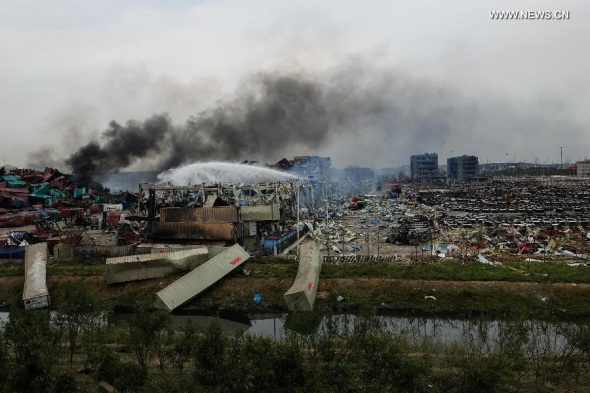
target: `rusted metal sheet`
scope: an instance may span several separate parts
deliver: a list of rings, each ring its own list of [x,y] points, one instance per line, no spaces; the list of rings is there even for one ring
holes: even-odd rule
[[[22,300],[24,301],[25,309],[32,309],[45,307],[49,307],[49,296],[46,283],[46,268],[48,256],[48,251],[46,242],[27,246],[25,250],[25,280]]]
[[[219,280],[246,261],[249,257],[248,253],[236,244],[208,261],[157,293],[155,306],[170,311],[196,296]]]
[[[62,243],[59,244],[54,247],[54,254],[57,260],[72,260],[78,258],[106,258],[130,255],[134,253],[134,246],[130,245],[122,246],[74,246]]]
[[[187,222],[210,223],[233,223],[238,222],[238,211],[236,207],[204,207],[200,208],[164,208],[160,209],[160,222]]]
[[[272,204],[264,205],[246,206],[242,206],[240,209],[241,221],[280,221],[280,215],[279,206],[276,202]]]
[[[193,249],[170,252],[163,252],[159,254],[149,254],[137,255],[107,259],[106,264],[106,275],[108,284],[164,277],[178,270],[187,270],[196,266],[204,262],[209,259],[207,248],[200,248],[198,249]]]
[[[157,222],[152,222],[151,237],[156,238],[179,239],[206,240],[221,240],[234,241],[236,237],[236,228],[234,224],[230,223],[197,223]]]
[[[300,260],[296,278],[292,286],[283,296],[290,310],[300,309],[301,310],[312,310],[314,305],[322,264],[322,258],[318,247],[315,242],[309,242],[300,246]]]

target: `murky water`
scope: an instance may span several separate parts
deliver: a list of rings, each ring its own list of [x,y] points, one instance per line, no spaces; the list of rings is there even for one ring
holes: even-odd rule
[[[544,352],[558,353],[568,342],[568,332],[585,325],[575,322],[551,322],[536,320],[515,321],[507,320],[468,319],[446,318],[431,316],[410,317],[406,316],[379,316],[368,319],[352,314],[344,314],[325,316],[314,314],[305,315],[297,314],[233,314],[220,316],[222,330],[230,335],[245,331],[249,334],[269,337],[280,340],[291,334],[303,335],[342,334],[350,332],[360,323],[370,322],[373,326],[403,337],[411,343],[420,345],[429,344],[451,345],[455,343],[479,346],[491,350],[503,345],[508,345],[514,337],[521,335],[527,339],[527,352],[532,355],[542,347]],[[177,326],[190,323],[203,327],[208,326],[215,317],[208,315],[178,315],[172,314],[172,323]],[[122,313],[112,316],[109,323],[115,324],[130,320],[134,315]],[[0,327],[8,321],[9,312],[0,312]]]

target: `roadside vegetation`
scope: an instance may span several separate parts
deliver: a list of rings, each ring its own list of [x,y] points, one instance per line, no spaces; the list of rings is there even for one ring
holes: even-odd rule
[[[336,278],[351,278],[364,277],[421,280],[479,281],[537,282],[542,283],[560,282],[567,283],[590,283],[590,267],[582,266],[570,266],[563,262],[505,262],[501,265],[492,266],[474,262],[461,263],[457,261],[430,263],[426,259],[424,263],[383,263],[379,262],[367,263],[349,263],[337,265],[331,264],[323,264],[321,278],[325,279]],[[260,276],[286,278],[295,276],[297,271],[297,263],[268,264],[264,263],[250,263],[244,267],[252,272],[252,276]]]
[[[239,333],[229,335],[224,333],[218,320],[205,327],[190,325],[174,325],[168,312],[150,310],[148,297],[137,301],[131,318],[125,322],[108,323],[109,308],[80,282],[71,282],[63,287],[61,307],[51,314],[47,311],[25,311],[13,307],[9,320],[0,332],[0,367],[3,376],[0,380],[0,392],[97,392],[99,381],[107,381],[120,391],[135,392],[380,392],[449,392],[566,391],[588,385],[590,376],[590,327],[586,324],[533,324],[522,317],[503,322],[491,321],[481,318],[463,332],[458,342],[442,342],[433,337],[414,338],[409,332],[393,332],[375,315],[358,316],[349,321],[335,316],[296,312],[288,317],[298,325],[281,340]]]
[[[336,278],[384,278],[418,280],[480,281],[534,282],[543,283],[571,283],[590,284],[590,267],[584,266],[570,266],[564,262],[531,262],[509,261],[496,266],[485,265],[477,262],[441,261],[433,263],[425,259],[423,263],[391,263],[375,262],[369,263],[323,264],[321,278],[325,279]],[[279,262],[274,259],[274,263],[250,262],[244,266],[250,277],[295,278],[297,271],[297,262],[286,260]],[[51,263],[48,267],[47,275],[82,276],[104,275],[106,269],[104,264],[75,264]],[[22,276],[24,272],[23,266],[0,266],[0,277]],[[233,276],[247,276],[238,272]],[[174,275],[183,275],[182,270]]]
[[[321,307],[337,310],[378,309],[395,309],[458,313],[487,312],[500,313],[522,311],[535,315],[551,313],[562,315],[590,315],[590,268],[583,266],[570,266],[562,262],[505,262],[500,266],[490,266],[475,262],[442,261],[435,263],[396,263],[324,264],[318,290],[325,293],[316,303]],[[292,283],[297,271],[296,262],[274,259],[273,263],[249,262],[184,307],[194,310],[214,310],[218,308],[257,311],[280,311],[285,309],[283,295]],[[118,310],[131,310],[137,299],[154,294],[182,275],[182,270],[166,278],[111,285],[107,285],[104,276],[105,266],[98,264],[87,265],[79,264],[51,263],[48,267],[48,285],[53,305],[59,308],[62,301],[62,286],[72,281],[81,280],[103,301],[108,302]],[[22,295],[23,275],[22,266],[0,265],[0,305],[5,307],[20,300]],[[254,303],[252,299],[255,293],[262,294],[262,302]],[[337,301],[339,296],[345,297],[344,301]]]

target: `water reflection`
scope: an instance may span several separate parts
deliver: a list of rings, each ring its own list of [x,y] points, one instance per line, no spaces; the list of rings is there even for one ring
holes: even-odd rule
[[[271,314],[221,314],[219,320],[223,331],[229,335],[244,332],[249,334],[269,337],[279,340],[285,339],[289,335],[309,336],[313,335],[342,336],[364,324],[365,329],[368,325],[375,331],[386,331],[402,337],[413,345],[452,345],[457,343],[484,352],[489,352],[514,346],[524,346],[525,353],[530,356],[537,356],[564,351],[569,337],[574,337],[577,330],[587,328],[588,323],[560,322],[551,322],[539,320],[505,320],[463,319],[423,316],[376,316],[367,318],[352,314],[324,315],[313,313]],[[175,327],[191,323],[201,327],[207,327],[215,317],[211,315],[182,315],[172,314],[172,323]],[[132,319],[134,314],[118,313],[110,317],[109,324],[115,324]],[[0,312],[0,328],[8,322],[9,312]]]

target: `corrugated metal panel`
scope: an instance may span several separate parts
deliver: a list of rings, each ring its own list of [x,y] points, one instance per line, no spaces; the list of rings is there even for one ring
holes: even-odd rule
[[[159,243],[145,243],[137,245],[137,246],[135,251],[137,255],[154,253],[169,252],[178,251],[188,249],[203,248],[203,245],[189,245],[181,244]]]
[[[156,307],[165,309],[171,311],[197,295],[215,283],[247,260],[250,256],[240,246],[236,244],[192,271],[162,290],[156,294]]]
[[[160,222],[188,222],[211,223],[233,223],[238,222],[238,211],[236,207],[205,207],[201,208],[164,208],[160,209]]]
[[[224,240],[233,241],[235,238],[235,226],[231,223],[187,223],[165,222],[156,222],[152,222],[151,237],[158,238],[181,239],[204,240]]]
[[[104,258],[122,256],[131,255],[134,251],[134,246],[130,245],[120,246],[74,246],[61,243],[55,247],[54,252],[56,258],[62,260],[72,260],[76,258]]]
[[[314,241],[301,245],[300,250],[300,259],[299,266],[296,278],[292,286],[284,295],[285,301],[290,309],[312,310],[314,305],[321,270],[322,260],[318,246]]]
[[[56,259],[61,260],[71,260],[74,258],[73,255],[73,246],[61,243],[57,245],[56,245],[54,249],[54,255]]]
[[[132,262],[108,265],[106,267],[106,276],[107,284],[112,284],[133,281],[164,277],[169,275],[178,270],[183,270],[181,266],[175,265],[169,261],[163,260],[149,260],[151,261],[137,262]]]
[[[276,221],[280,220],[280,216],[279,205],[276,203],[266,205],[244,206],[240,207],[241,221]]]
[[[199,249],[192,249],[169,252],[164,252],[157,254],[149,254],[137,255],[107,259],[106,264],[106,275],[108,284],[164,277],[178,270],[184,270],[204,262],[209,259],[207,248],[201,248]]]
[[[46,267],[48,255],[47,244],[45,243],[41,243],[27,246],[25,250],[25,280],[22,300],[27,300],[48,295],[48,292],[46,284]]]
[[[206,247],[196,248],[183,250],[171,251],[165,251],[158,253],[152,253],[148,254],[124,256],[122,257],[109,258],[105,261],[107,265],[112,264],[118,264],[132,262],[140,262],[152,260],[163,259],[174,261],[179,261],[191,256],[198,255],[208,254],[208,251]]]
[[[209,254],[209,258],[212,258],[222,253],[228,249],[228,247],[213,246],[209,246],[211,247],[208,247]]]

